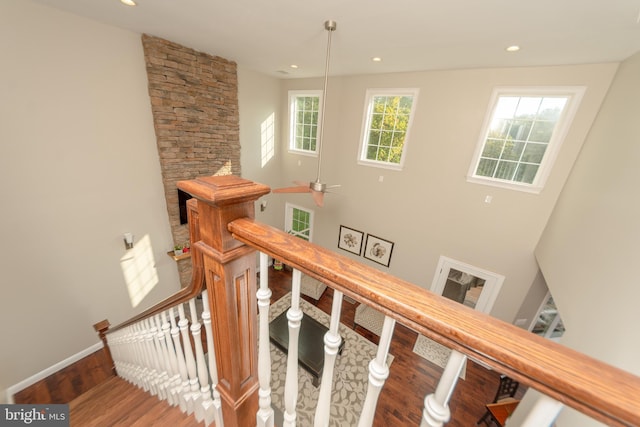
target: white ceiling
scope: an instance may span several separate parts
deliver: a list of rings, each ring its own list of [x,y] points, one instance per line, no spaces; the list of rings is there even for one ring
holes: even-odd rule
[[[31,0],[136,32],[158,36],[194,49],[236,61],[239,65],[270,75],[286,78],[321,76],[324,72],[327,35],[323,23],[329,19],[337,21],[337,29],[332,36],[331,75],[506,66],[552,65],[620,61],[640,50],[640,0],[315,0],[137,0],[138,7],[126,7],[116,0]],[[504,49],[513,43],[523,47],[519,53],[507,53]],[[382,56],[383,62],[372,63],[372,56]],[[298,70],[291,69],[290,64],[298,64]]]

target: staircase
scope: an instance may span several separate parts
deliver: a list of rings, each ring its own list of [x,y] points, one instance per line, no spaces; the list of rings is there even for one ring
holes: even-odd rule
[[[72,426],[93,427],[115,426],[130,427],[136,426],[143,427],[156,426],[189,427],[195,426],[202,427],[202,423],[197,422],[193,415],[187,416],[176,406],[171,406],[165,401],[161,400],[154,396],[118,377],[114,376],[104,381],[95,387],[70,402],[69,407]]]

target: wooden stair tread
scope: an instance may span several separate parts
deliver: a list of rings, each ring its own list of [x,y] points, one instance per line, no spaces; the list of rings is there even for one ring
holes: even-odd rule
[[[193,415],[188,416],[180,411],[179,407],[174,407],[139,388],[118,377],[111,377],[69,403],[71,425],[87,427],[108,425],[113,426],[131,427],[136,426],[179,426],[183,427],[202,426],[202,422],[197,422]]]

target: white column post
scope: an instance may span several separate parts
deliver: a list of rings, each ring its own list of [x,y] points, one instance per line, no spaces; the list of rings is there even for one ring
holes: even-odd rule
[[[284,423],[284,427],[294,427],[296,424],[296,410],[298,387],[298,342],[299,334],[303,313],[300,309],[300,291],[301,271],[294,269],[292,281],[291,306],[287,312],[287,316],[289,329],[289,339],[287,361],[287,371],[285,383],[284,400],[285,404]]]
[[[369,365],[369,382],[366,396],[359,421],[358,427],[367,427],[372,425],[378,398],[381,390],[389,374],[389,369],[386,362],[395,324],[395,320],[387,316],[385,316],[377,353],[376,358],[371,361]]]
[[[341,310],[343,298],[343,293],[334,289],[330,327],[324,337],[324,345],[325,354],[323,371],[315,417],[314,426],[319,427],[328,427],[330,418],[330,410],[331,394],[333,386],[333,373],[338,352],[342,339],[339,334],[339,329]]]
[[[203,404],[205,400],[211,401],[211,394],[208,379],[208,371],[206,365],[202,343],[201,332],[201,325],[199,321],[194,298],[189,301],[189,305],[191,316],[191,325],[190,329],[193,339],[195,350],[195,357],[197,377],[200,387],[199,392],[193,402],[194,406],[195,417],[197,421],[204,421],[204,408]],[[196,391],[198,390],[196,382]]]
[[[197,373],[195,360],[188,331],[188,326],[189,322],[185,315],[183,304],[178,305],[179,316],[179,320],[178,324],[182,338],[185,361],[188,377],[188,381],[186,385],[183,381],[183,388],[182,392],[186,402],[187,414],[192,414],[195,408],[194,403],[199,397]]]
[[[161,328],[164,334],[170,368],[170,376],[167,387],[170,398],[169,401],[173,407],[179,404],[179,395],[176,391],[175,386],[180,383],[180,375],[176,353],[176,350],[172,341],[171,330],[171,326],[168,318],[170,314],[169,309],[160,314],[161,324]]]
[[[169,317],[171,325],[171,333],[176,351],[176,356],[180,377],[178,381],[173,385],[179,397],[179,405],[182,412],[187,412],[187,403],[185,395],[189,390],[189,379],[185,360],[184,351],[182,347],[180,336],[180,331],[179,326],[176,324],[174,308],[169,308]]]
[[[274,412],[271,406],[271,390],[270,386],[271,376],[270,340],[269,333],[269,321],[270,301],[272,293],[268,286],[268,255],[265,253],[260,253],[260,281],[257,296],[259,312],[259,336],[258,359],[259,401],[259,408],[257,414],[257,427],[273,427],[274,423]]]
[[[423,417],[421,423],[421,427],[440,427],[450,419],[450,411],[448,403],[457,383],[461,371],[466,361],[466,356],[454,350],[453,349],[439,382],[435,392],[426,396],[424,403]]]

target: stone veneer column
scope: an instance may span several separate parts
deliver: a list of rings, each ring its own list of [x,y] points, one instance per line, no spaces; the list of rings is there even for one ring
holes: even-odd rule
[[[148,85],[167,207],[174,243],[184,243],[189,241],[188,225],[180,225],[177,187],[175,182],[210,175],[240,175],[240,153],[236,63],[222,58],[202,53],[153,36],[143,35],[142,40],[148,78]],[[191,261],[186,259],[177,262],[182,286],[187,286],[191,278]]]

